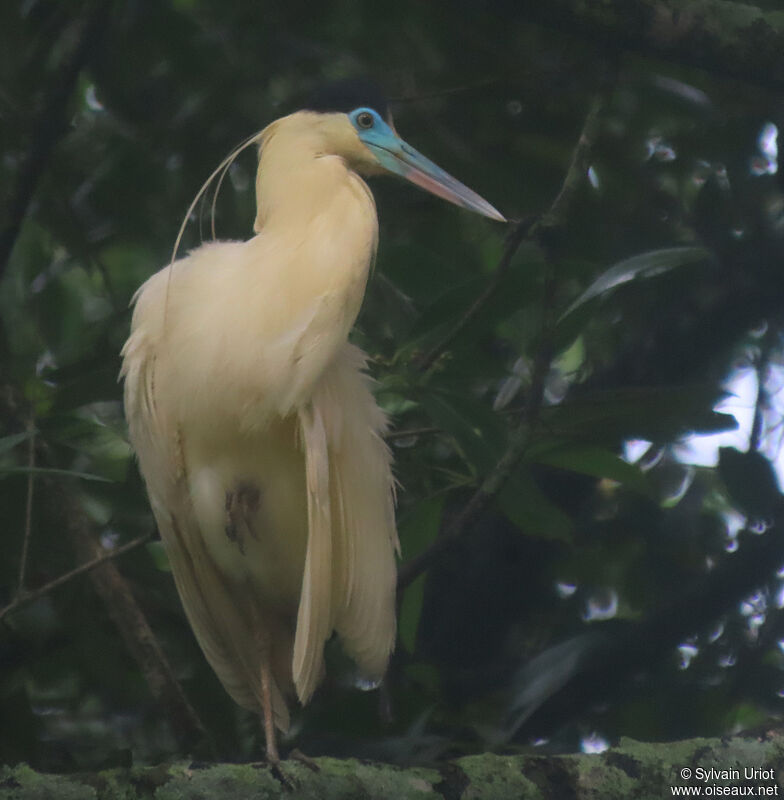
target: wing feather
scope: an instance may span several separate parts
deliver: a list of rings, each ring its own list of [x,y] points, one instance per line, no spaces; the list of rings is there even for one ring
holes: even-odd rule
[[[295,638],[292,668],[294,682],[301,703],[307,703],[323,673],[323,647],[332,630],[332,608],[331,597],[332,575],[332,538],[330,493],[329,489],[330,473],[329,455],[325,429],[320,406],[314,402],[303,407],[299,412],[300,430],[305,453],[308,506],[308,540]]]
[[[236,590],[228,584],[206,550],[189,494],[179,438],[155,404],[155,360],[146,344],[143,329],[137,329],[130,337],[124,349],[125,404],[130,436],[146,482],[151,504],[186,614],[205,656],[228,692],[239,705],[258,712],[261,708],[261,691],[257,640],[254,634],[254,621],[246,603],[236,596]],[[288,730],[290,716],[280,687],[273,681],[272,695],[276,726],[283,730]]]
[[[313,397],[324,419],[329,448],[330,488],[334,548],[333,561],[334,625],[348,654],[354,659],[364,676],[375,682],[382,677],[395,642],[396,624],[395,617],[396,553],[399,547],[394,518],[394,480],[391,468],[391,454],[382,437],[387,427],[386,416],[376,403],[371,390],[372,381],[364,372],[367,357],[359,348],[346,343]]]

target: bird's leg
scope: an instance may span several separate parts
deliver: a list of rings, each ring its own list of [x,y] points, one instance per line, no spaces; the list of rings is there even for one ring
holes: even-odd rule
[[[295,789],[294,781],[281,769],[281,761],[277,745],[277,735],[275,727],[272,700],[272,689],[271,649],[269,634],[258,621],[259,615],[254,604],[254,628],[260,659],[260,672],[262,715],[262,722],[265,739],[266,759],[269,764],[274,775],[284,786],[290,789]],[[290,757],[306,766],[313,771],[319,772],[320,768],[315,762],[300,751],[296,749],[291,752]]]
[[[269,632],[260,622],[258,608],[252,603],[254,622],[254,630],[259,656],[259,670],[261,689],[262,721],[265,739],[266,759],[274,776],[289,792],[297,788],[293,779],[282,769],[280,756],[278,751],[272,699],[272,673],[271,642]]]
[[[259,610],[255,602],[251,602],[251,607],[254,637],[259,658],[259,672],[261,688],[262,721],[265,738],[266,757],[270,764],[279,766],[280,760],[277,748],[273,706],[272,701],[271,644],[269,632],[263,624]]]
[[[271,656],[268,636],[264,633],[256,633],[259,639],[261,692],[262,710],[262,719],[265,738],[266,758],[273,767],[279,767],[280,759],[277,747],[271,691]]]

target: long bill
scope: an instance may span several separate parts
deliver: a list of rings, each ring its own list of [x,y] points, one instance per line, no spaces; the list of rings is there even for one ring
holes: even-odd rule
[[[365,143],[372,151],[383,168],[406,179],[429,192],[450,202],[498,221],[505,222],[505,217],[496,209],[479,195],[443,170],[396,135],[390,127],[389,131],[371,136],[362,136]]]

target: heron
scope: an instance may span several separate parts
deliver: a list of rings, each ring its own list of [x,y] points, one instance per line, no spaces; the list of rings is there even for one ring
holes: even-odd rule
[[[209,241],[169,264],[147,280],[136,293],[130,335],[122,351],[125,409],[130,436],[185,613],[206,658],[234,702],[261,714],[268,762],[279,765],[276,731],[289,729],[289,700],[308,703],[324,672],[324,645],[334,632],[366,681],[380,682],[394,646],[397,539],[391,454],[383,438],[389,422],[375,400],[363,351],[347,340],[360,308],[377,247],[378,223],[374,198],[363,177],[386,173],[400,176],[440,197],[497,221],[505,219],[495,208],[399,138],[385,99],[372,83],[354,80],[329,87],[302,109],[272,122],[221,163],[223,175],[243,146],[259,144],[254,235],[245,241]]]

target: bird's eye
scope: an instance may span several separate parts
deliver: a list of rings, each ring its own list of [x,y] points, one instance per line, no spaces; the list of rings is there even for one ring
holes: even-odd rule
[[[358,126],[364,129],[369,129],[373,127],[374,121],[373,115],[369,112],[365,111],[357,115],[356,120]]]

